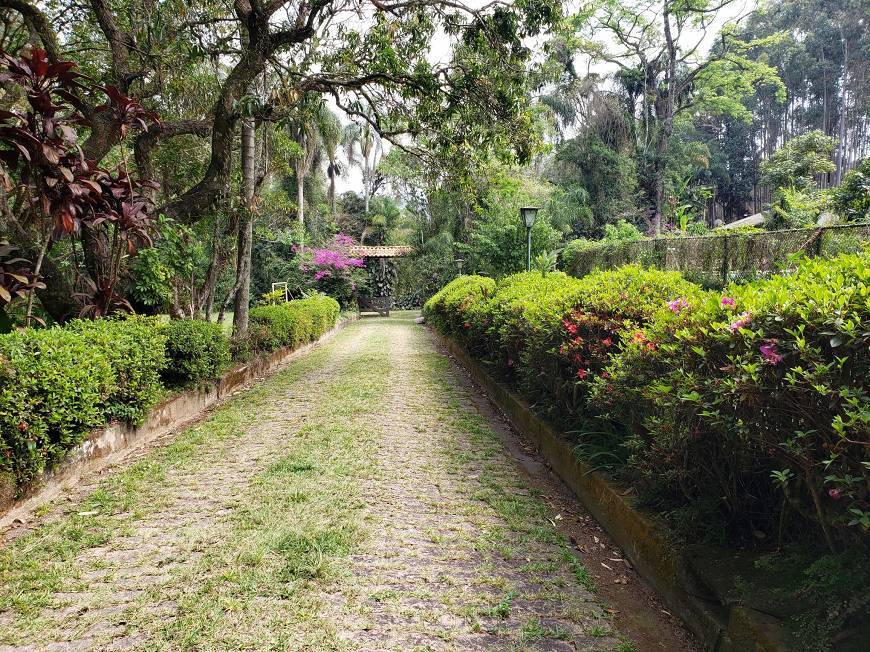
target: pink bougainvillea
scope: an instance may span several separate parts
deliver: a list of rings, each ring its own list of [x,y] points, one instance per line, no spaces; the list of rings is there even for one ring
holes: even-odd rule
[[[363,259],[352,255],[350,249],[354,244],[353,237],[340,233],[336,235],[328,246],[306,249],[300,263],[300,269],[308,278],[310,284],[315,286],[319,290],[338,299],[343,306],[350,302],[356,289],[356,280],[355,273],[359,275],[358,271],[366,266]]]

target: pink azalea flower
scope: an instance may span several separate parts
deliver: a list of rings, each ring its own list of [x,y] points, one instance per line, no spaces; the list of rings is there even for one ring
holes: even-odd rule
[[[730,297],[722,297],[721,301],[721,305],[724,307],[733,307],[735,304],[735,299]]]
[[[778,364],[782,359],[782,355],[778,353],[777,346],[777,340],[773,339],[768,339],[759,348],[761,354],[766,363],[773,365]]]
[[[843,490],[839,488],[830,488],[828,492],[829,497],[834,500],[840,500],[843,495]]]
[[[738,319],[730,324],[729,328],[734,334],[740,329],[745,327],[751,323],[751,315],[747,312],[742,312],[738,317]]]
[[[669,309],[674,313],[678,313],[689,305],[687,301],[683,296],[679,298],[671,301],[667,304]]]

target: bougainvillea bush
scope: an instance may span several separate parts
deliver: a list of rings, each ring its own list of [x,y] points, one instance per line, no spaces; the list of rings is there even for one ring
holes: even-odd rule
[[[428,301],[423,311],[436,328],[455,338],[528,397],[536,409],[566,427],[596,421],[604,435],[595,441],[622,463],[615,471],[683,529],[708,539],[770,542],[813,534],[832,549],[866,538],[870,527],[868,436],[870,428],[867,387],[870,334],[870,255],[866,252],[827,260],[808,260],[792,273],[713,294],[675,274],[631,266],[574,279],[558,274],[518,274],[497,282],[462,276]]]
[[[310,287],[335,298],[343,308],[349,307],[353,300],[358,286],[367,279],[364,260],[351,254],[350,249],[355,243],[352,237],[340,233],[335,235],[329,246],[307,249],[302,253],[300,269],[307,277]]]

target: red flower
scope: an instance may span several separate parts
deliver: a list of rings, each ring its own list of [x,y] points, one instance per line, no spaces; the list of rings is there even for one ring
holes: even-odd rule
[[[588,372],[584,369],[580,368],[577,372],[577,377],[582,380],[586,378]]]
[[[612,337],[608,337],[602,340],[602,344],[606,347],[610,347],[612,344]]]
[[[463,323],[464,328],[469,329],[470,327],[470,323],[467,321]]]
[[[828,490],[828,494],[832,500],[840,500],[843,495],[843,490],[839,488],[832,488]]]

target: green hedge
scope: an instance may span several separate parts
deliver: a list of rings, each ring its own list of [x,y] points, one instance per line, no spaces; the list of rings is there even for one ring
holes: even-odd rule
[[[161,322],[155,318],[132,317],[124,319],[78,320],[61,327],[22,330],[0,336],[0,494],[10,478],[18,492],[82,441],[89,431],[116,419],[138,425],[167,388],[216,380],[230,362],[230,342],[218,325],[192,320]],[[318,295],[271,309],[252,309],[252,338],[260,351],[286,346],[296,346],[314,340],[336,323],[340,307],[332,298]]]
[[[172,320],[165,328],[167,363],[162,373],[163,382],[168,386],[181,386],[217,380],[230,363],[230,342],[223,332],[221,325],[202,320]]]
[[[295,347],[315,340],[335,325],[340,309],[339,303],[327,295],[315,294],[307,298],[289,301],[282,304],[255,307],[250,310],[252,345],[259,350],[268,351],[287,346]]]
[[[867,380],[870,375],[870,253],[804,261],[791,273],[716,293],[707,291],[675,274],[629,266],[576,279],[559,274],[519,274],[494,283],[463,277],[446,286],[423,307],[428,322],[463,345],[528,397],[538,410],[575,435],[580,455],[619,474],[638,488],[645,499],[689,533],[722,542],[786,538],[825,541],[834,549],[866,539],[870,528],[870,474],[866,454],[870,420]]]

